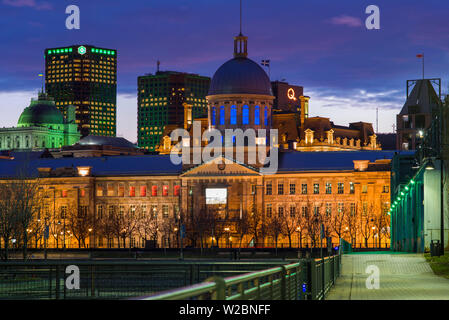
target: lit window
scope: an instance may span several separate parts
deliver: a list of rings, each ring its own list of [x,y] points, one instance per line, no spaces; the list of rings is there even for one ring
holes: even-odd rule
[[[290,195],[294,195],[295,193],[296,185],[294,184],[290,184]]]
[[[272,213],[272,204],[267,204],[266,211],[266,213],[267,217],[271,217]]]
[[[158,186],[154,185],[152,187],[152,196],[157,196],[157,187]]]
[[[278,206],[278,213],[279,217],[282,217],[284,213],[284,207],[280,206],[279,208]]]
[[[325,208],[325,212],[326,216],[328,216],[329,217],[332,213],[332,204],[330,203],[326,203]]]
[[[62,198],[63,197],[67,197],[67,190],[62,190],[61,193]]]
[[[140,189],[140,195],[141,197],[145,197],[146,195],[146,186],[141,186]]]
[[[215,125],[216,123],[216,107],[212,107],[211,122],[212,125]]]
[[[169,214],[169,209],[168,205],[164,205],[163,204],[162,209],[163,218],[168,218]]]
[[[283,195],[284,193],[284,187],[283,183],[279,183],[278,186],[278,193],[279,195]]]
[[[242,111],[242,124],[244,125],[248,125],[249,123],[249,109],[248,105],[244,105]]]
[[[237,123],[237,108],[234,104],[232,107],[231,105],[230,121],[231,126],[232,125],[236,125]]]
[[[325,186],[325,190],[326,194],[331,194],[332,192],[332,186],[330,182],[327,182]]]
[[[114,190],[113,185],[108,185],[107,188],[107,196],[114,196]]]
[[[307,184],[302,184],[301,187],[301,193],[303,194],[307,194]]]
[[[135,197],[135,186],[130,186],[129,189],[129,196],[131,197]]]
[[[296,211],[296,207],[293,205],[291,205],[290,208],[290,217],[293,218],[295,217]]]
[[[220,125],[224,125],[225,123],[225,108],[226,107],[222,106],[220,108]]]
[[[168,189],[169,189],[168,185],[164,185],[163,188],[163,196],[168,196]]]
[[[272,185],[271,183],[267,183],[266,186],[266,194],[268,195],[272,195]]]
[[[260,108],[259,106],[255,106],[254,117],[254,124],[256,125],[260,125]]]
[[[179,185],[175,185],[174,188],[174,196],[179,196],[180,194],[180,187]]]

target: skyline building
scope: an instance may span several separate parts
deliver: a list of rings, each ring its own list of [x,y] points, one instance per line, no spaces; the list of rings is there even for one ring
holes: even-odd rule
[[[436,113],[441,102],[441,79],[420,79],[418,80],[407,80],[406,85],[406,101],[400,112],[396,117],[397,124],[396,147],[399,150],[416,150],[417,146],[421,143],[423,137],[424,131],[430,127],[433,115]],[[438,91],[436,93],[435,86]]]
[[[76,105],[76,122],[82,137],[90,134],[106,136],[116,136],[116,128],[117,64],[117,50],[96,47],[89,45],[74,45],[65,47],[49,48],[45,49],[45,87],[48,94],[53,97],[57,108],[63,112],[66,105]]]
[[[210,78],[196,74],[171,71],[158,71],[154,74],[148,74],[138,77],[138,105],[137,134],[139,147],[144,148],[150,151],[155,151],[164,133],[169,135],[171,131],[176,128],[183,128],[185,119],[190,123],[195,119],[207,113],[207,107],[206,96],[209,88]]]

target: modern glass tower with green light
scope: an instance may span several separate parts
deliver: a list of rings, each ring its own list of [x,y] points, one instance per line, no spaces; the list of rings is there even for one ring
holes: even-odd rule
[[[109,136],[116,136],[116,130],[117,60],[117,50],[103,48],[87,45],[75,45],[66,47],[50,48],[45,49],[45,86],[47,94],[54,98],[56,105],[61,112],[65,112],[65,105],[76,105],[76,122],[82,136],[90,135]]]
[[[183,128],[184,122],[184,109],[183,104],[186,103],[192,106],[192,115],[193,119],[197,118],[201,116],[207,117],[207,107],[206,96],[208,92],[211,78],[194,74],[172,71],[157,71],[156,74],[149,74],[138,77],[138,143],[139,147],[144,148],[150,151],[155,151],[167,126],[174,128]]]

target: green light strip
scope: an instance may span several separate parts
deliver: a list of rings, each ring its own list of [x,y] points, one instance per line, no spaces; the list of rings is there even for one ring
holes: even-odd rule
[[[391,215],[390,214],[398,203],[400,201],[404,198],[402,197],[405,196],[404,192],[405,191],[400,191],[400,196],[397,197],[397,201],[396,199],[393,204],[390,207],[389,213],[387,214]],[[414,176],[404,188],[404,190],[406,190],[407,194],[410,190],[411,193],[411,186],[415,185]],[[416,177],[418,173],[416,173],[415,175]]]
[[[111,50],[104,49],[92,48],[91,47],[91,52],[96,53],[104,54],[109,55],[115,55],[115,51]]]
[[[65,53],[69,53],[73,52],[73,48],[60,48],[58,49],[54,49],[48,50],[48,54],[54,54]]]

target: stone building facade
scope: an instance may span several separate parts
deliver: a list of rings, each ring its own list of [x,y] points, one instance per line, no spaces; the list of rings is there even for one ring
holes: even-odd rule
[[[389,224],[388,215],[390,192],[390,172],[389,165],[393,152],[286,153],[281,157],[278,172],[271,175],[261,175],[258,169],[222,157],[186,170],[179,165],[172,165],[168,156],[126,156],[83,158],[61,158],[55,159],[37,158],[28,162],[30,175],[35,177],[40,189],[41,207],[30,228],[30,246],[44,247],[44,226],[50,226],[47,247],[93,247],[98,248],[139,247],[179,247],[182,235],[184,246],[257,247],[275,247],[276,243],[273,225],[276,221],[281,225],[276,246],[281,247],[318,246],[317,227],[309,222],[320,216],[319,223],[325,225],[326,237],[331,237],[334,245],[341,237],[359,246],[389,246]],[[13,168],[23,165],[23,160],[0,159],[2,182],[12,179]],[[223,202],[211,202],[210,190],[225,190]],[[334,230],[341,224],[340,236]]]

